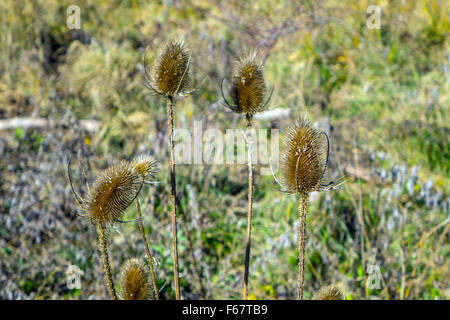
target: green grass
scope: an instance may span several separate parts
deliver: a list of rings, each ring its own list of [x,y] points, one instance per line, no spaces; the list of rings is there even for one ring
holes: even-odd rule
[[[309,299],[320,286],[335,283],[343,287],[347,299],[448,299],[450,295],[446,284],[449,247],[448,222],[450,149],[449,142],[449,8],[445,1],[426,0],[416,4],[375,2],[382,6],[382,30],[370,30],[365,27],[367,0],[354,0],[347,2],[327,1],[317,14],[337,18],[280,37],[265,61],[266,80],[275,87],[272,106],[293,109],[294,118],[307,111],[315,122],[327,118],[331,126],[330,176],[343,175],[351,167],[365,173],[364,177],[351,174],[343,189],[322,193],[312,203],[307,226],[308,238],[305,297]],[[231,76],[231,63],[251,45],[245,28],[236,28],[225,13],[240,11],[230,3],[221,8],[213,1],[177,2],[168,8],[157,1],[81,1],[82,31],[78,35],[65,28],[65,9],[69,2],[41,1],[19,4],[9,0],[1,3],[0,64],[0,117],[35,115],[55,119],[74,118],[99,120],[102,124],[101,131],[92,136],[84,133],[91,143],[81,145],[92,160],[93,169],[102,168],[114,159],[129,158],[143,152],[153,152],[160,162],[159,185],[153,187],[141,197],[147,231],[156,260],[156,271],[159,287],[168,282],[161,296],[173,299],[170,223],[167,207],[168,197],[164,99],[152,96],[144,89],[142,66],[144,49],[151,42],[157,45],[172,37],[184,37],[193,54],[194,75],[198,84],[205,75],[209,77],[196,95],[176,103],[175,127],[191,128],[194,120],[204,119],[208,126],[224,130],[232,127],[233,119],[221,108],[210,111],[210,106],[219,99],[220,79]],[[246,220],[246,166],[209,166],[181,165],[176,168],[180,203],[179,235],[181,283],[186,298],[202,297],[197,271],[210,299],[239,298],[242,282]],[[62,219],[39,244],[27,247],[18,240],[21,235],[8,232],[22,225],[28,214],[17,210],[10,200],[17,195],[4,196],[2,218],[12,217],[15,222],[0,235],[6,244],[0,254],[2,269],[17,274],[12,280],[24,294],[39,298],[104,298],[103,275],[95,245],[95,235],[86,224],[64,212],[66,180],[59,167],[46,175],[45,188],[30,186],[38,193],[36,211]],[[251,298],[272,299],[294,298],[297,266],[296,237],[296,197],[280,193],[271,177],[256,176],[249,294]],[[48,131],[18,129],[5,135],[9,163],[2,159],[0,167],[8,183],[17,182],[21,174],[40,167],[32,165],[35,155],[45,163],[53,163],[60,151],[47,146]],[[135,225],[120,225],[121,234],[111,231],[111,252],[115,276],[124,259],[144,254]],[[68,262],[76,263],[86,272],[81,291],[66,291],[58,285],[65,280],[62,275],[45,278],[34,266],[45,266],[49,258],[62,270]],[[254,10],[242,11],[241,20],[278,22],[290,12],[279,0],[264,0],[249,6]],[[367,263],[380,264],[383,277],[382,289],[367,289]],[[388,175],[404,165],[405,173],[381,180],[381,171]],[[414,166],[418,168],[411,194],[407,186]],[[440,193],[437,209],[427,201]],[[196,199],[189,199],[188,184],[192,186]],[[60,141],[69,141],[70,135],[61,131]],[[254,126],[261,129],[270,123],[260,121]],[[287,120],[276,124],[282,130],[289,124]],[[130,208],[126,216],[136,217],[135,208]],[[425,191],[429,178],[432,183],[431,191]],[[149,49],[149,63],[155,50]],[[25,260],[20,252],[27,252],[29,257]],[[43,289],[43,280],[52,283]],[[239,120],[234,127],[244,126]],[[190,246],[197,250],[193,256]]]

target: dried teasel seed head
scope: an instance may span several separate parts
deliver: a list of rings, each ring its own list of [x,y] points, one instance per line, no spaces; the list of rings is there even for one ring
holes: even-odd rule
[[[313,300],[344,300],[344,298],[343,294],[341,290],[335,286],[331,285],[320,288],[316,293],[315,293],[312,299]]]
[[[177,41],[171,40],[164,45],[158,54],[151,69],[150,75],[146,69],[147,81],[147,87],[148,87],[158,94],[166,96],[182,95],[186,93],[191,84],[190,59],[190,52],[186,49],[183,41]]]
[[[146,180],[150,180],[153,179],[156,173],[156,160],[151,156],[142,155],[138,157],[131,161],[130,165],[134,173],[138,174],[139,175]]]
[[[282,175],[281,183],[284,192],[306,194],[313,191],[317,191],[321,190],[324,176],[327,165],[328,151],[328,147],[327,140],[322,132],[312,127],[308,119],[306,118],[294,122],[287,131],[284,140],[284,144],[280,160]]]
[[[141,176],[136,173],[128,162],[124,161],[109,167],[100,174],[96,179],[85,200],[81,206],[86,216],[94,225],[110,225],[119,220],[125,210],[134,200],[138,194],[142,186],[143,180]]]
[[[120,278],[121,292],[122,298],[125,300],[147,300],[151,299],[151,289],[146,270],[144,263],[138,259],[128,259],[122,267]]]
[[[240,59],[236,64],[233,74],[233,78],[232,85],[230,89],[230,95],[234,106],[228,105],[233,112],[246,114],[248,120],[250,118],[256,113],[262,110],[266,105],[270,98],[270,96],[265,103],[267,89],[263,72],[263,65],[256,52],[254,52],[241,57]]]

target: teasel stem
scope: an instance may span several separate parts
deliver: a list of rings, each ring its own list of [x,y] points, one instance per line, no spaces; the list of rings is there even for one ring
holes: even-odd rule
[[[176,207],[176,186],[175,167],[173,149],[173,96],[169,95],[167,98],[167,119],[169,134],[169,161],[171,180],[171,190],[170,199],[171,209],[172,231],[173,240],[172,247],[173,263],[175,294],[175,299],[179,300],[180,298],[179,275],[178,266],[177,237]]]
[[[110,296],[112,300],[117,300],[116,291],[115,293],[114,287],[109,259],[106,240],[106,230],[105,226],[99,225],[98,224],[97,229],[101,254],[104,267],[105,276],[105,280]]]
[[[299,235],[298,240],[299,260],[298,264],[299,268],[298,275],[298,281],[297,300],[303,300],[304,275],[304,268],[306,236],[306,224],[308,205],[308,193],[304,193],[300,195],[298,210],[299,210]]]
[[[242,297],[243,300],[247,300],[248,285],[249,271],[250,260],[251,238],[251,222],[252,218],[253,196],[253,177],[252,154],[252,149],[251,130],[252,128],[251,117],[247,116],[246,140],[247,144],[248,160],[248,209],[247,234],[245,257],[244,283]]]
[[[138,212],[139,220],[139,228],[144,244],[146,253],[149,263],[150,273],[151,273],[154,292],[155,298],[157,300],[159,300],[159,295],[157,286],[156,282],[156,278],[153,266],[151,253],[149,248],[145,234],[143,223],[142,215],[138,198],[136,198],[136,207]]]

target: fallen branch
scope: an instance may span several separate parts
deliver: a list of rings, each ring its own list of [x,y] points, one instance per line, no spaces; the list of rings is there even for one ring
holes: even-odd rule
[[[61,125],[70,125],[69,121],[65,120],[57,120],[41,118],[11,118],[9,119],[0,119],[0,130],[9,130],[17,128],[21,128],[25,129],[34,128],[39,129],[44,128],[48,128],[52,125],[58,124]],[[100,126],[100,122],[95,120],[80,120],[80,125],[86,130],[90,132],[95,132],[99,130]]]
[[[275,109],[269,110],[259,113],[255,114],[253,118],[257,120],[265,120],[272,121],[285,119],[291,117],[292,111],[291,109],[277,108]]]

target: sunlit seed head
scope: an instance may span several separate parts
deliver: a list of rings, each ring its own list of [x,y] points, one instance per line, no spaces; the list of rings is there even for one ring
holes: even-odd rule
[[[144,263],[140,260],[136,259],[129,259],[123,264],[120,277],[121,293],[123,300],[147,300],[151,299],[151,289],[146,270]]]
[[[142,184],[142,177],[135,173],[128,162],[121,162],[109,167],[100,174],[95,181],[82,206],[84,212],[90,221],[96,225],[110,225],[119,220],[126,209],[136,197]]]
[[[146,180],[152,180],[154,177],[156,173],[156,160],[151,156],[142,155],[138,157],[131,161],[130,165],[134,173],[138,174]]]
[[[183,41],[175,41],[171,40],[163,46],[161,51],[159,52],[151,69],[151,76],[148,80],[150,84],[159,94],[167,96],[172,96],[185,93],[191,85],[190,54],[189,50],[186,49]]]
[[[236,64],[233,74],[233,79],[230,91],[231,98],[233,103],[236,107],[235,111],[238,113],[243,113],[251,117],[256,113],[262,110],[264,106],[267,93],[267,90],[264,78],[263,69],[263,64],[255,52],[242,56]]]
[[[313,300],[344,300],[344,298],[343,294],[341,290],[335,286],[331,285],[320,288],[316,293],[315,293],[312,299]]]
[[[280,160],[282,176],[281,180],[283,191],[291,193],[298,193],[305,194],[314,191],[318,191],[323,180],[326,167],[327,145],[325,138],[318,130],[312,127],[309,121],[305,118],[297,121],[292,124],[285,135],[283,147]]]

